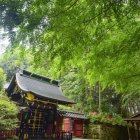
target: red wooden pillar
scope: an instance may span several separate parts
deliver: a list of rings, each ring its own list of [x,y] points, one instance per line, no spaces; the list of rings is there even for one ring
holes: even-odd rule
[[[71,124],[72,126],[71,122],[71,118],[64,118],[63,122],[64,120],[64,131],[68,131],[72,132],[72,128]]]

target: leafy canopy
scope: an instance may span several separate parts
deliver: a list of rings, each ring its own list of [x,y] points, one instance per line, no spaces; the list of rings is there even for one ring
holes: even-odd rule
[[[117,88],[119,91],[134,92],[139,92],[139,87],[138,83],[140,82],[139,73],[140,75],[139,56],[140,51],[139,46],[140,45],[139,38],[140,31],[139,20],[140,6],[137,0],[132,0],[125,3],[124,1],[104,0],[99,1],[97,0],[70,0],[66,1],[62,0],[61,1],[53,0],[20,0],[22,1],[14,0],[10,1],[6,0],[0,0],[0,5],[7,7],[2,9],[2,13],[6,11],[6,14],[2,14],[3,19],[6,19],[8,12],[17,14],[10,19],[13,21],[12,27],[18,27],[17,35],[17,39],[14,46],[18,45],[25,46],[32,49],[35,62],[40,68],[40,65],[44,66],[47,61],[52,62],[56,67],[56,71],[61,73],[62,71],[71,67],[74,68],[78,68],[79,73],[83,75],[84,79],[93,85],[99,80],[103,88],[109,86]],[[3,21],[4,25],[8,25],[8,23]],[[20,19],[18,22],[13,19]]]

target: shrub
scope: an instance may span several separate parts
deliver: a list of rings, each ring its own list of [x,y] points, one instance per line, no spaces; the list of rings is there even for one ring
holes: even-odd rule
[[[18,110],[16,105],[11,101],[10,100],[7,96],[1,93],[0,94],[0,130],[12,130],[16,128],[17,126],[17,120],[18,122],[17,117]]]
[[[126,126],[127,124],[125,120],[124,122],[124,120],[121,116],[117,115],[113,115],[105,113],[98,113],[100,114],[90,115],[90,119],[92,123],[101,124],[115,125],[122,126]]]

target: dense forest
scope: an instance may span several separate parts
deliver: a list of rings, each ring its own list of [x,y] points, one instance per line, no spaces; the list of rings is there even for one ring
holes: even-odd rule
[[[52,0],[0,0],[0,26],[7,33],[2,36],[8,37],[10,43],[5,52],[0,58],[0,74],[2,78],[0,80],[0,89],[5,82],[5,81],[9,82],[13,74],[20,68],[27,69],[33,72],[50,77],[54,79],[59,79],[63,90],[65,94],[76,101],[78,103],[73,108],[73,110],[89,113],[90,112],[105,112],[113,114],[120,114],[124,116],[137,112],[140,108],[140,90],[139,86],[140,80],[140,67],[139,63],[140,57],[140,5],[138,0],[130,0],[126,1],[116,0],[67,0],[69,1],[61,0],[62,1]]]

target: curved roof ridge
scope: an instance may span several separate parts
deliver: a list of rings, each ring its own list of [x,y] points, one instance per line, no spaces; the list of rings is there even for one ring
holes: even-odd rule
[[[63,112],[67,112],[75,114],[84,115],[84,113],[77,112],[66,110],[57,110]]]
[[[60,86],[57,86],[53,84],[47,83],[49,82],[44,82],[40,80],[35,80],[37,79],[24,75],[25,74],[16,73],[16,80],[19,87],[21,89],[26,92],[30,92],[38,96],[43,97],[50,99],[67,103],[73,104],[74,102],[64,95],[62,91]]]
[[[53,84],[59,86],[59,81],[58,80],[54,80],[48,77],[46,77],[42,75],[36,74],[29,71],[23,69],[21,72],[21,74],[34,78],[42,81],[47,82],[51,84]]]

